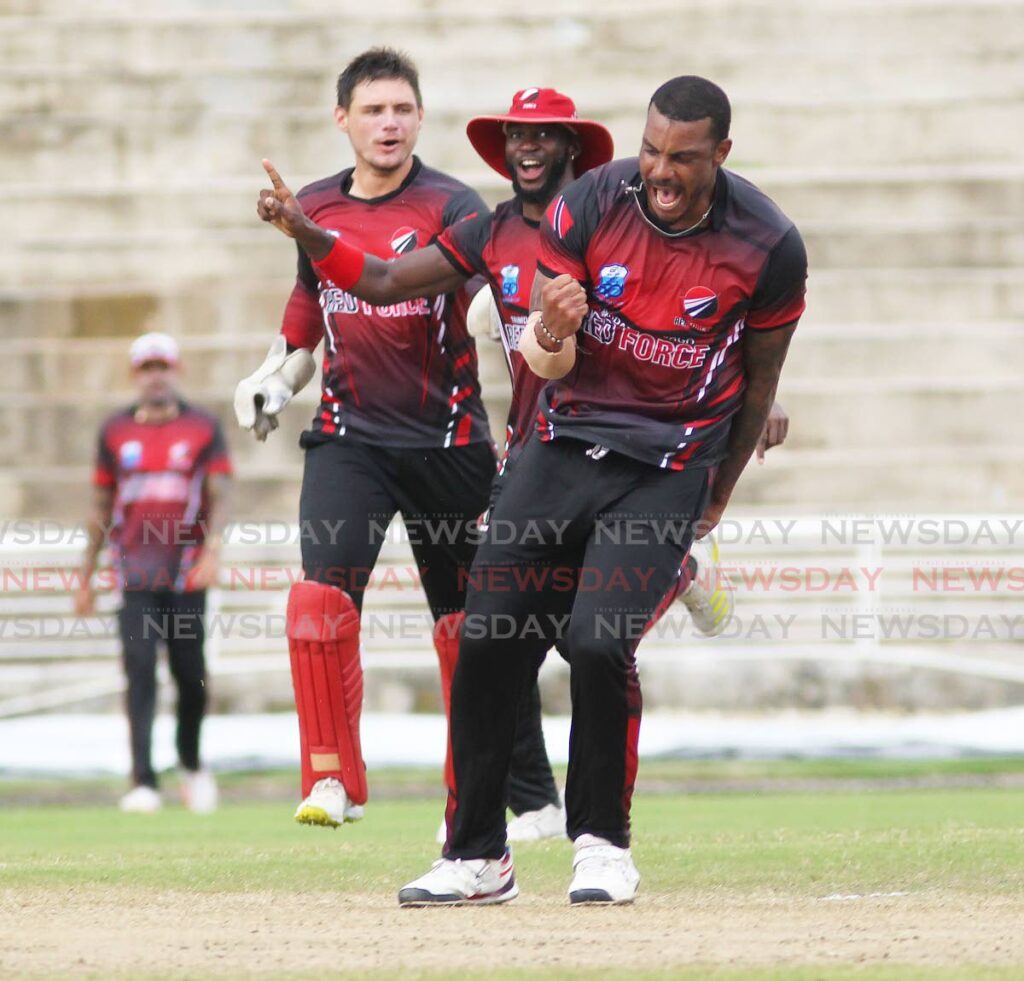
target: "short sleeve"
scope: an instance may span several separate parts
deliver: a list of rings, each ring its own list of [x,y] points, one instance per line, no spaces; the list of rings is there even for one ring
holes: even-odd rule
[[[467,187],[463,187],[451,196],[446,203],[442,215],[442,224],[446,228],[475,215],[490,213],[489,209],[477,192]]]
[[[472,215],[444,229],[435,244],[458,272],[471,276],[486,271],[484,251],[491,237],[493,217],[488,211]]]
[[[221,474],[229,476],[233,474],[233,468],[223,430],[218,420],[213,419],[211,438],[206,453],[206,469],[208,474]]]
[[[807,256],[803,240],[796,228],[792,227],[770,253],[760,277],[751,302],[751,308],[745,320],[746,327],[761,330],[770,330],[794,324],[804,312],[807,271]]]
[[[318,279],[305,253],[300,250],[299,273],[286,305],[282,321],[281,332],[293,348],[305,348],[311,351],[315,350],[323,336],[323,318],[319,302]],[[304,265],[303,259],[313,279],[311,287],[303,271]]]
[[[98,441],[93,476],[93,485],[99,487],[114,487],[117,480],[117,461],[108,441],[106,425],[100,431]]]
[[[598,207],[595,184],[588,173],[571,184],[548,207],[541,227],[538,269],[550,278],[567,273],[583,283],[588,280],[585,257],[588,244],[598,222]]]

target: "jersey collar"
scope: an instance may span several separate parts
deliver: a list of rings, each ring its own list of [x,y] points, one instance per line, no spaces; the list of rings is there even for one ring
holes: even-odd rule
[[[342,171],[340,177],[340,192],[346,197],[352,200],[371,205],[382,203],[392,199],[404,192],[418,176],[423,166],[421,160],[413,154],[413,163],[408,174],[399,187],[384,195],[369,199],[353,197],[350,192],[353,180],[354,167],[348,168]]]

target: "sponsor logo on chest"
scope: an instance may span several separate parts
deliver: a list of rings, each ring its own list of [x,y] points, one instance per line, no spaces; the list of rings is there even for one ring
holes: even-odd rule
[[[687,328],[704,332],[712,330],[716,323],[716,317],[719,311],[719,302],[717,294],[707,286],[695,286],[688,289],[679,296],[683,314],[674,318],[673,322],[674,326]]]
[[[418,234],[416,230],[406,225],[395,230],[391,235],[389,239],[390,246],[395,256],[399,256],[410,252],[416,249],[418,242]]]
[[[170,446],[168,452],[168,468],[178,470],[186,470],[190,469],[192,462],[191,446],[187,440],[179,440]]]

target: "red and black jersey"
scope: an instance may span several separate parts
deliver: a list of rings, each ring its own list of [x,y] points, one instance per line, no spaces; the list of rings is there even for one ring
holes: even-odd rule
[[[793,223],[754,185],[725,169],[719,171],[709,227],[693,234],[675,237],[659,228],[647,217],[637,158],[615,161],[586,173],[551,203],[541,230],[539,269],[551,278],[566,272],[585,285],[590,309],[577,336],[578,356],[571,373],[542,390],[537,425],[542,440],[566,436],[596,443],[667,469],[712,465],[724,457],[731,419],[740,407],[745,384],[741,341],[745,330],[769,330],[794,324],[803,312],[807,262],[803,242]]]
[[[495,299],[501,322],[501,339],[511,380],[512,394],[506,430],[506,446],[500,470],[513,461],[535,425],[538,396],[546,382],[531,371],[518,349],[518,343],[527,320],[540,240],[539,223],[523,218],[521,201],[514,199],[498,204],[493,214],[480,214],[452,226],[439,237],[436,243],[456,269],[468,275],[479,273],[486,278]]]
[[[110,537],[123,589],[183,591],[188,572],[204,540],[207,502],[203,488],[207,474],[231,474],[232,468],[220,423],[210,414],[181,401],[178,416],[160,424],[137,422],[135,405],[111,415],[101,426],[93,484],[114,489],[114,513]]]
[[[325,335],[322,401],[311,432],[305,435],[304,444],[332,437],[395,447],[447,447],[491,439],[480,395],[475,344],[464,325],[468,299],[464,292],[376,307],[319,278],[306,254],[300,248],[297,282],[287,306],[282,330],[290,344],[313,349]],[[414,159],[411,171],[399,189],[376,199],[351,197],[352,168],[308,186],[297,194],[306,214],[321,226],[336,232],[347,242],[385,261],[431,244],[444,228],[474,213],[488,211],[476,191]]]

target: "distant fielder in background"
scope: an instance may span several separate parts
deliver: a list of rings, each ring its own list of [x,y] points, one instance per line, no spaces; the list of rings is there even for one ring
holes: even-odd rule
[[[232,468],[220,424],[212,415],[185,402],[177,392],[179,352],[173,337],[155,332],[142,335],[131,344],[130,359],[138,391],[138,401],[107,418],[100,431],[94,476],[94,500],[75,611],[78,616],[90,616],[96,607],[92,582],[100,552],[109,536],[122,603],[119,618],[127,692],[126,704],[130,731],[133,788],[119,802],[123,811],[152,813],[163,804],[151,758],[151,737],[156,704],[157,641],[166,641],[171,674],[177,686],[177,745],[184,803],[198,814],[216,809],[217,789],[212,775],[200,765],[200,731],[207,703],[203,621],[207,589],[216,581]]]

